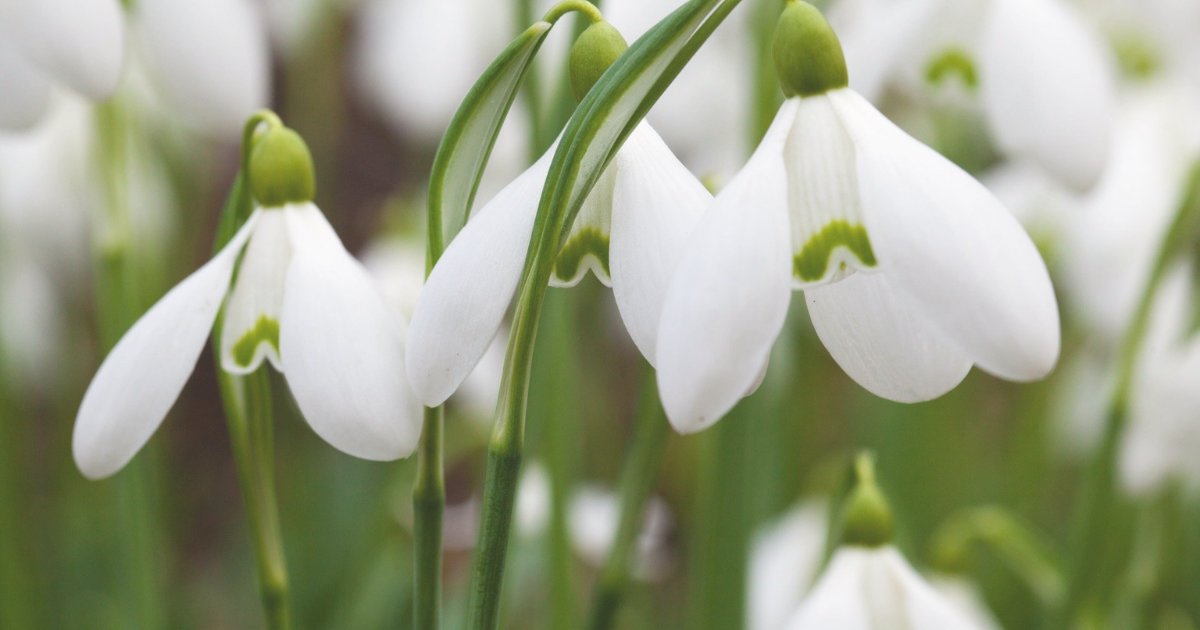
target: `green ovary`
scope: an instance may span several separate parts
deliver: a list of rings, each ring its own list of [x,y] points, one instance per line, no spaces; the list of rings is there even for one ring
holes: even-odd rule
[[[975,65],[969,53],[961,49],[951,48],[942,52],[930,62],[926,68],[926,80],[932,85],[939,85],[949,77],[958,76],[966,87],[973,89],[978,86],[978,79]]]
[[[825,276],[829,266],[831,256],[836,248],[842,247],[850,251],[863,266],[872,267],[877,264],[865,227],[860,225],[854,225],[844,220],[834,220],[809,239],[794,258],[793,270],[795,275],[805,282],[816,282]]]
[[[278,322],[263,315],[258,320],[253,327],[235,343],[232,349],[232,353],[235,363],[242,367],[248,368],[253,360],[257,347],[262,343],[269,343],[278,353],[279,341],[279,326]]]
[[[571,238],[561,250],[555,264],[555,275],[564,282],[573,279],[578,272],[584,258],[589,254],[594,256],[600,263],[605,274],[609,276],[609,237],[594,228],[585,228]]]

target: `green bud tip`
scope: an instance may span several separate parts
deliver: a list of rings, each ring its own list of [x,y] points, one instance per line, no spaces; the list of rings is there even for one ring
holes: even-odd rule
[[[277,207],[292,203],[303,203],[312,201],[315,195],[315,176],[311,154],[305,142],[297,132],[286,127],[273,125],[256,134],[249,161],[249,173],[251,192],[258,204],[264,207]]]
[[[800,0],[789,0],[778,21],[774,35],[773,53],[779,80],[786,96],[812,96],[848,86],[848,75],[842,48],[835,32],[817,8]]]
[[[844,515],[843,544],[867,547],[880,547],[888,544],[892,541],[894,533],[894,520],[889,504],[875,481],[873,457],[866,453],[859,455],[855,465],[857,480],[856,486],[847,501]]]
[[[569,68],[571,88],[577,102],[581,101],[604,73],[629,46],[617,29],[607,22],[602,20],[593,23],[578,37],[571,49],[569,59]]]

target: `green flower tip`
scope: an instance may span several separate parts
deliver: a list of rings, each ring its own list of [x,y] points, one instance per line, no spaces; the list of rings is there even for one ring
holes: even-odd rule
[[[773,45],[773,54],[780,83],[786,96],[812,96],[848,86],[848,76],[843,51],[835,32],[817,8],[800,0],[789,0],[777,23]]]
[[[578,37],[571,49],[569,59],[570,83],[575,99],[581,101],[604,73],[629,46],[617,29],[607,22],[602,20],[593,23]]]
[[[856,462],[857,484],[847,501],[844,518],[843,544],[875,548],[887,545],[892,541],[894,533],[894,519],[888,502],[875,482],[873,458],[868,454],[861,454]]]
[[[293,130],[282,126],[271,126],[256,136],[249,162],[249,171],[251,191],[258,204],[264,207],[276,207],[291,203],[311,202],[315,195],[315,176],[311,154],[306,144],[299,134]]]

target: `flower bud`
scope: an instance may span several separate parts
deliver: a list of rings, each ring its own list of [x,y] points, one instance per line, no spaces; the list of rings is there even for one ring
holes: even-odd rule
[[[315,178],[312,158],[306,143],[294,130],[280,126],[271,126],[256,138],[249,162],[249,173],[251,193],[259,205],[265,207],[276,207],[291,203],[311,202],[315,195]]]
[[[616,28],[606,21],[598,21],[589,26],[578,38],[570,50],[569,67],[571,89],[577,101],[581,101],[604,73],[629,46]]]
[[[843,544],[867,547],[878,547],[886,545],[892,541],[894,533],[894,519],[888,502],[875,482],[873,461],[870,455],[864,454],[859,456],[856,463],[857,483],[846,503],[843,525]]]
[[[779,79],[785,95],[789,97],[817,95],[848,86],[848,77],[843,51],[835,32],[818,9],[808,3],[798,0],[789,0],[777,23],[773,44],[773,54]]]

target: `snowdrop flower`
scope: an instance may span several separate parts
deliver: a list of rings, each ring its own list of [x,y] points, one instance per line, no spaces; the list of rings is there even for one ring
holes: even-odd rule
[[[960,608],[960,604],[937,591],[918,574],[891,543],[894,525],[890,508],[875,482],[871,461],[860,458],[858,466],[859,482],[847,502],[843,530],[843,545],[834,553],[824,573],[787,624],[787,630],[827,630],[833,628],[848,628],[876,630],[899,627],[911,630],[991,630]]]
[[[615,493],[598,487],[585,485],[575,490],[570,501],[569,526],[572,542],[576,552],[593,566],[600,567],[605,564],[616,538],[621,516],[620,499]],[[673,519],[670,509],[661,498],[652,497],[646,506],[642,529],[636,544],[636,553],[632,573],[635,579],[646,581],[661,581],[667,577],[674,564],[667,543],[673,524]]]
[[[119,0],[0,0],[0,95],[0,129],[20,129],[30,127],[48,110],[52,86],[60,84],[82,95],[95,100],[106,98],[116,89],[121,73],[124,57],[124,22]]]
[[[904,82],[922,91],[950,76],[957,76],[968,91],[977,92],[984,116],[998,146],[1011,157],[1032,161],[1072,188],[1085,192],[1100,178],[1105,162],[1114,99],[1113,62],[1104,40],[1077,10],[1063,0],[844,0],[838,6],[842,19],[834,22],[845,29],[846,56],[851,74],[850,85],[871,101],[878,102],[887,85]]]
[[[299,408],[312,428],[334,447],[361,458],[383,460],[407,456],[415,447],[420,429],[419,412],[406,384],[399,318],[387,307],[364,268],[349,254],[312,200],[314,189],[311,158],[298,134],[279,125],[262,131],[251,156],[249,178],[257,208],[233,238],[214,258],[170,291],[132,327],[109,354],[87,390],[77,417],[73,442],[75,460],[86,477],[99,478],[115,473],[139,450],[162,421],[183,388],[224,304],[219,359],[222,369],[234,374],[251,374],[265,361],[284,375]]]
[[[1138,86],[1123,96],[1110,160],[1101,183],[1085,198],[1065,232],[1063,282],[1078,315],[1102,343],[1114,346],[1127,326],[1149,275],[1159,244],[1181,200],[1191,163],[1200,151],[1200,96],[1187,83],[1165,80]]]
[[[604,284],[612,286],[618,309],[635,344],[651,361],[655,355],[656,330],[664,289],[680,248],[711,196],[680,162],[650,126],[644,122],[636,128],[585,201],[558,256],[550,285],[564,287],[576,285],[590,270]],[[439,405],[455,391],[483,355],[497,331],[520,280],[542,190],[554,153],[554,147],[481,209],[451,243],[432,272],[413,315],[408,352],[408,367],[414,390],[425,405]],[[611,25],[601,22],[590,26],[575,44],[572,54],[572,85],[580,99],[624,48],[624,41]],[[581,63],[590,54],[603,55],[604,63]]]
[[[863,387],[882,397],[905,402],[933,399],[956,386],[974,364],[1001,378],[1024,381],[1044,377],[1056,363],[1060,342],[1057,305],[1047,270],[1032,242],[1009,212],[980,183],[938,154],[901,131],[846,85],[846,69],[836,36],[815,7],[792,0],[781,17],[774,45],[781,79],[789,96],[749,163],[717,197],[684,250],[664,302],[657,349],[660,394],[675,430],[686,433],[709,427],[761,380],[772,344],[783,327],[793,289],[804,289],[815,330],[840,366]]]

